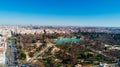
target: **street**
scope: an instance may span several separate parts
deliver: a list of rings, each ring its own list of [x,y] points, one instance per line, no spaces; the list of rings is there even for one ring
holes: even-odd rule
[[[19,65],[18,64],[17,59],[17,54],[16,56],[17,52],[17,51],[15,47],[15,41],[12,37],[11,44],[9,44],[7,45],[6,56],[6,67],[15,66]]]

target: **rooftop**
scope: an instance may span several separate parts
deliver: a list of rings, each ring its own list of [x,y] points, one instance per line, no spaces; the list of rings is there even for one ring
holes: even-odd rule
[[[5,49],[6,48],[0,48],[0,52],[3,52]]]

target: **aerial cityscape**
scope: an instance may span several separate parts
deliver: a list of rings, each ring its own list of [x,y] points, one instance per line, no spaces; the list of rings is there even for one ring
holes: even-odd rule
[[[83,64],[81,65],[87,66],[85,65],[92,66],[96,66],[96,67],[100,64],[98,63],[105,63],[109,65],[107,66],[112,66],[117,65],[117,63],[120,57],[120,38],[120,28],[116,28],[110,27],[111,28],[105,27],[86,27],[66,26],[60,26],[54,27],[56,26],[33,26],[29,25],[31,26],[0,26],[0,53],[1,51],[0,58],[0,62],[1,66],[10,67],[15,67],[13,66],[20,67],[24,67],[24,65],[34,67],[61,67],[59,66],[68,67],[74,67],[72,66]]]
[[[120,1],[118,0],[0,0],[0,67],[120,67],[120,8]]]

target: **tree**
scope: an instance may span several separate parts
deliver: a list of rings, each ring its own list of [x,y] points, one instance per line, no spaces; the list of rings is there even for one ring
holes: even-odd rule
[[[37,42],[33,39],[32,38],[32,43],[36,43]]]
[[[34,55],[34,53],[33,52],[29,52],[28,56],[29,54],[29,57],[33,57]]]
[[[107,48],[107,47],[104,48],[106,52]]]
[[[20,59],[25,60],[26,58],[26,54],[22,52],[20,55]]]
[[[100,60],[104,60],[105,58],[106,57],[100,54],[99,53],[96,57],[96,59]]]
[[[62,65],[60,63],[56,63],[55,62],[54,67],[60,67]]]
[[[40,46],[36,48],[37,53],[38,52],[43,48]]]

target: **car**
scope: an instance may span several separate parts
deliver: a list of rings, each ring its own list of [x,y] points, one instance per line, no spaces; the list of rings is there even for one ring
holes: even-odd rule
[[[14,62],[15,65],[18,65],[18,62]]]
[[[27,67],[27,65],[23,64],[22,63],[21,67]]]
[[[11,48],[11,45],[8,46]]]
[[[17,64],[15,67],[19,67]]]

